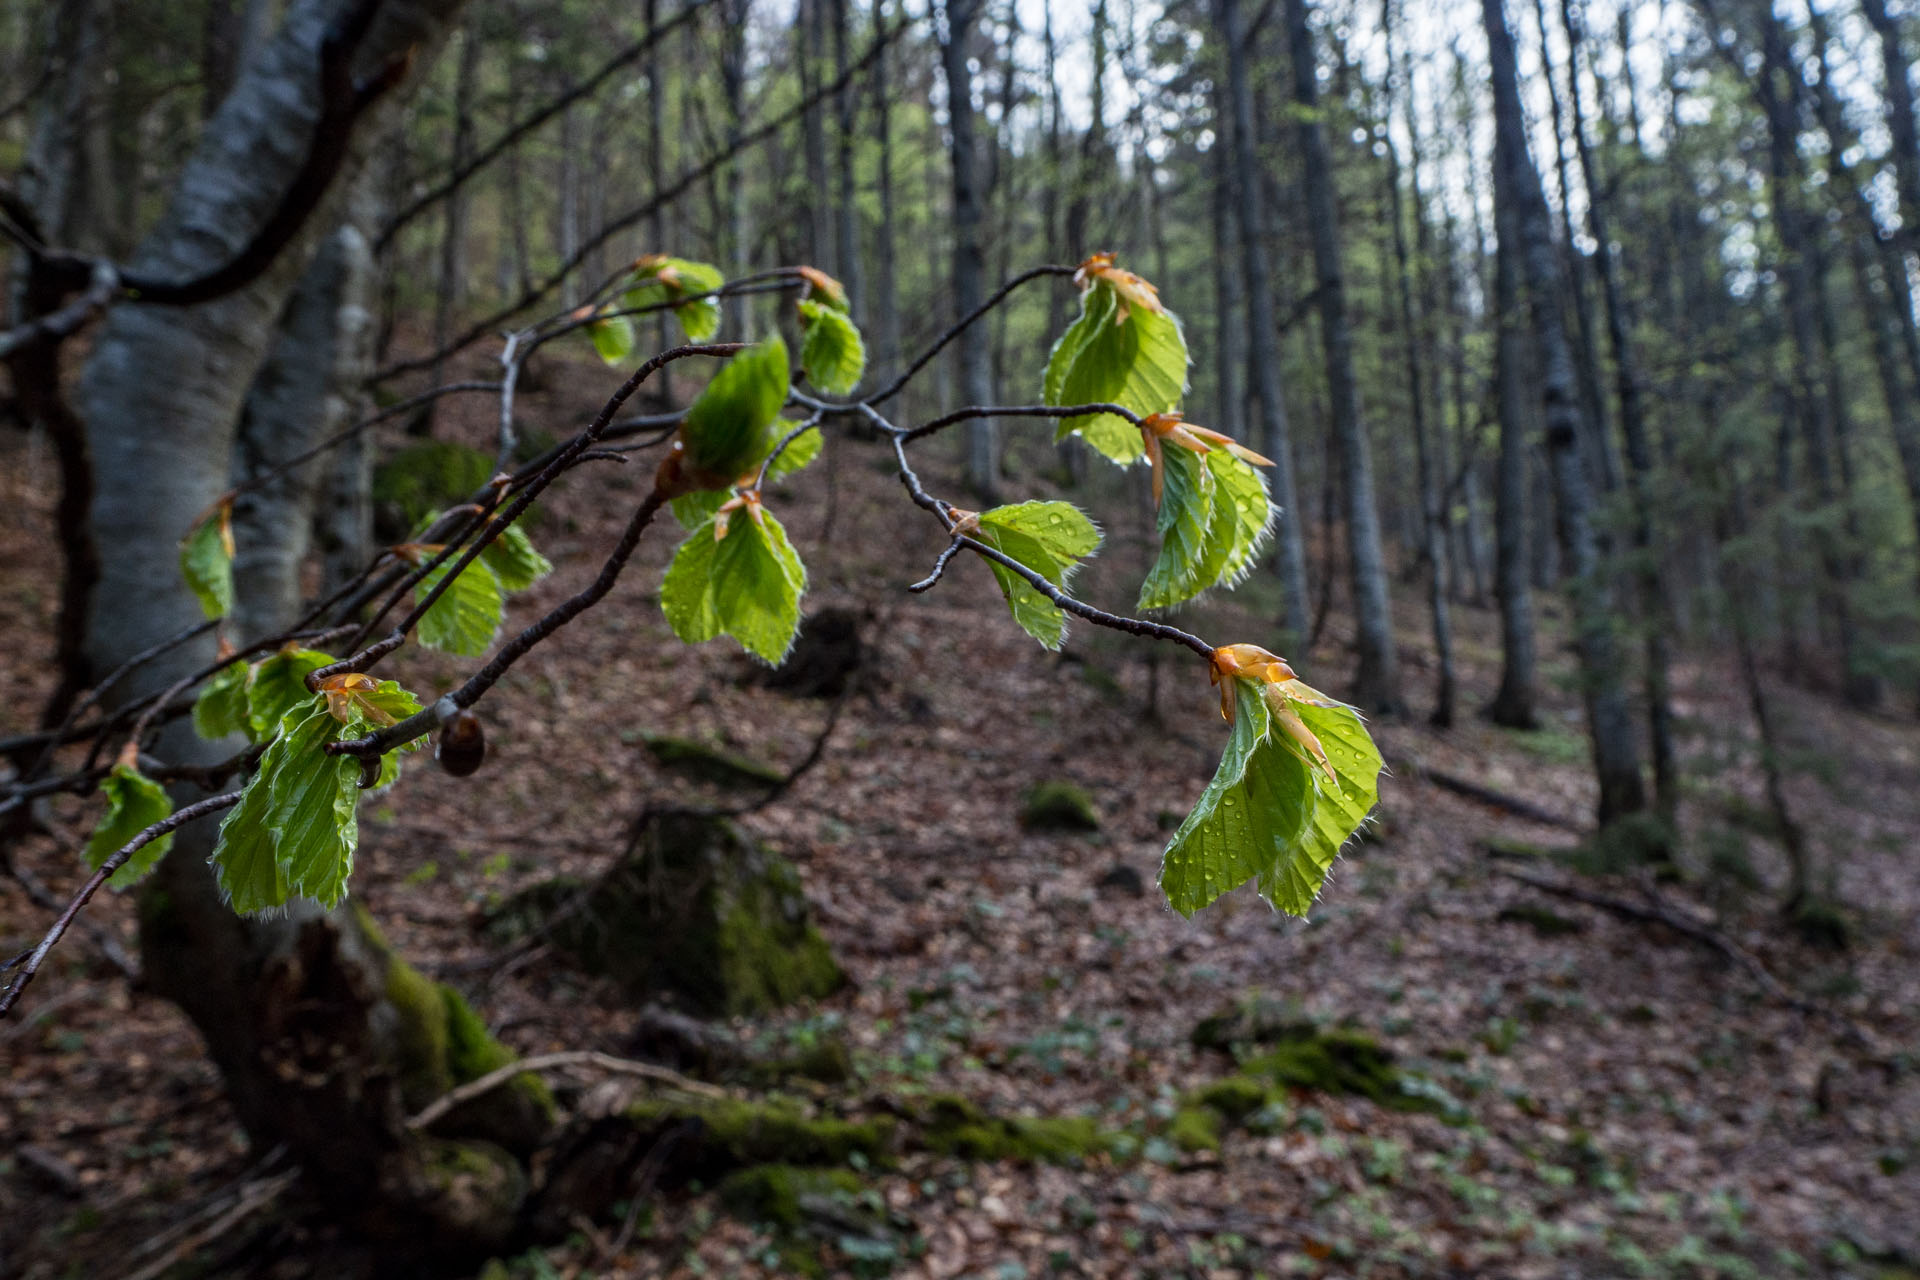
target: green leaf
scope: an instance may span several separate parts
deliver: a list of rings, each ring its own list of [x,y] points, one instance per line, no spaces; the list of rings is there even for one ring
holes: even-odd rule
[[[511,592],[524,591],[551,572],[554,566],[535,549],[528,535],[517,522],[510,525],[482,551],[480,560],[494,575],[502,591]]]
[[[422,645],[462,656],[480,656],[487,652],[502,622],[502,599],[499,584],[492,571],[481,558],[452,580],[447,589],[419,620],[417,634]],[[423,577],[415,586],[416,604],[424,600],[459,561],[456,555]]]
[[[322,652],[305,649],[291,649],[276,653],[253,668],[247,687],[247,714],[249,734],[254,742],[264,741],[274,733],[285,715],[297,708],[307,708],[318,696],[306,688],[305,677],[314,670],[332,664],[336,659]]]
[[[1187,917],[1253,878],[1277,875],[1294,853],[1313,822],[1316,793],[1307,767],[1300,757],[1273,742],[1272,722],[1260,682],[1235,680],[1234,727],[1216,774],[1164,852],[1160,882],[1171,906]]]
[[[1204,456],[1206,467],[1213,481],[1213,496],[1206,539],[1208,549],[1199,575],[1207,585],[1231,586],[1247,573],[1267,541],[1275,514],[1270,502],[1265,478],[1258,469],[1219,446]]]
[[[623,365],[631,356],[635,347],[635,332],[632,317],[618,314],[602,316],[587,325],[587,332],[597,352],[605,363],[611,366]]]
[[[861,334],[845,312],[822,302],[808,299],[797,304],[805,323],[800,362],[808,380],[823,394],[841,396],[853,392],[865,370],[866,354]]]
[[[812,463],[822,451],[824,440],[822,433],[816,425],[795,437],[767,467],[767,480],[779,480],[796,473]],[[795,424],[777,420],[768,434],[775,444],[788,433]]]
[[[736,512],[715,552],[712,573],[714,609],[723,632],[735,638],[748,652],[777,667],[784,660],[798,631],[800,598],[806,587],[806,571],[778,519],[766,511],[762,522],[756,522],[743,512]]]
[[[162,785],[142,775],[134,765],[117,764],[101,785],[109,806],[85,847],[86,864],[95,871],[143,830],[171,816],[174,807]],[[145,877],[166,853],[174,840],[171,831],[141,847],[107,879],[108,886],[122,891]]]
[[[806,587],[805,569],[776,517],[763,511],[764,528],[744,511],[731,511],[724,537],[716,541],[714,517],[695,528],[676,553],[662,585],[662,609],[677,636],[689,643],[702,643],[722,634],[730,635],[750,653],[775,666],[786,657],[799,624],[799,600]]]
[[[290,893],[311,898],[331,909],[343,898],[357,843],[357,808],[361,767],[356,757],[325,755],[324,746],[339,737],[343,725],[323,708],[295,723],[290,715],[282,733],[283,755],[269,781],[269,807],[274,830],[274,856]]]
[[[680,430],[686,447],[685,464],[694,474],[713,478],[715,488],[732,482],[757,465],[770,446],[768,431],[786,400],[789,388],[788,352],[783,340],[777,335],[734,356],[717,373],[687,411]]]
[[[251,733],[248,717],[248,683],[251,673],[249,665],[244,662],[235,661],[220,669],[203,686],[194,703],[192,720],[196,733],[209,740],[215,740],[233,733]]]
[[[1111,284],[1097,279],[1082,296],[1082,314],[1054,346],[1043,382],[1043,399],[1051,405],[1115,402],[1142,416],[1172,410],[1185,392],[1188,353],[1177,317],[1139,305],[1127,306],[1124,318],[1119,318],[1121,303]],[[1056,432],[1057,440],[1078,432],[1095,449],[1124,467],[1140,459],[1143,449],[1136,426],[1112,414],[1062,420]]]
[[[1316,793],[1312,822],[1284,862],[1261,873],[1259,890],[1264,897],[1288,914],[1305,915],[1318,893],[1338,852],[1364,822],[1377,801],[1377,785],[1383,759],[1358,712],[1351,707],[1320,695],[1296,680],[1278,686],[1297,695],[1289,700],[1292,708],[1320,742],[1334,776],[1313,765],[1309,770]],[[1289,750],[1308,767],[1300,749]],[[1294,745],[1276,734],[1283,748]]]
[[[717,543],[713,533],[713,517],[708,515],[678,548],[663,579],[661,594],[662,610],[678,638],[690,644],[702,644],[720,634],[721,628],[711,589],[711,578]]]
[[[729,490],[709,489],[682,495],[671,500],[669,506],[674,517],[683,528],[692,529],[709,520],[729,498]]]
[[[1084,514],[1066,502],[1029,502],[983,511],[979,516],[979,539],[1024,565],[1063,590],[1083,557],[1091,554],[1100,544],[1100,532]],[[1064,612],[1026,580],[1003,565],[988,562],[1016,623],[1048,649],[1057,650],[1064,641],[1067,621]]]
[[[209,619],[224,618],[233,610],[234,590],[232,563],[234,551],[229,504],[222,503],[191,530],[181,544],[180,561],[183,576]]]
[[[676,258],[654,258],[636,272],[636,283],[625,295],[623,306],[627,308],[645,307],[718,290],[724,283],[724,277],[718,268],[706,263]],[[690,342],[705,342],[718,331],[721,315],[719,299],[710,297],[694,297],[675,304],[673,311]]]
[[[1161,538],[1160,552],[1141,588],[1139,608],[1166,608],[1192,598],[1211,585],[1211,580],[1202,576],[1208,565],[1209,534],[1214,500],[1214,478],[1202,455],[1166,440],[1162,445],[1162,490],[1156,521]]]
[[[220,826],[217,842],[210,859],[223,900],[238,914],[249,915],[284,907],[290,892],[286,879],[276,860],[269,790],[270,775],[279,765],[284,738],[277,738],[261,759],[260,765],[247,785],[238,804],[227,813]]]

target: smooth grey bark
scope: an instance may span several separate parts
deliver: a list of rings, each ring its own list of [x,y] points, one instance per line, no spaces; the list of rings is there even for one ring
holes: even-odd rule
[[[830,201],[824,103],[815,101],[802,111],[802,142],[805,182],[806,259],[817,265],[831,261],[834,239]],[[795,52],[802,97],[811,100],[819,82],[825,42],[825,0],[799,0],[795,37]]]
[[[667,93],[662,76],[658,45],[654,45],[645,56],[641,66],[647,87],[646,120],[646,158],[651,192],[656,202],[668,179],[664,115]],[[665,204],[657,203],[647,222],[650,243],[647,252],[669,252]],[[671,364],[656,371],[654,393],[660,402],[668,406],[675,405]],[[653,319],[653,348],[662,352],[672,345],[669,314],[662,312]],[[643,15],[649,31],[657,30],[660,20],[658,0],[644,0]]]
[[[1513,43],[1500,0],[1483,0],[1483,17],[1489,47],[1497,143],[1496,165],[1508,175],[1502,190],[1512,206],[1542,374],[1545,440],[1555,498],[1558,539],[1565,562],[1583,695],[1599,791],[1598,820],[1604,826],[1646,808],[1646,798],[1613,627],[1612,590],[1600,561],[1592,520],[1593,495],[1581,451],[1582,423],[1572,352],[1561,317],[1557,266],[1544,194],[1527,148]]]
[[[1279,336],[1266,243],[1263,192],[1254,143],[1254,118],[1246,33],[1239,0],[1214,0],[1216,25],[1226,50],[1240,244],[1246,284],[1249,382],[1260,408],[1259,450],[1273,460],[1271,492],[1278,510],[1275,555],[1281,587],[1285,643],[1290,646],[1306,643],[1313,620],[1307,582],[1303,531],[1297,497],[1287,412],[1280,373]]]
[[[955,318],[973,313],[985,299],[984,277],[985,265],[981,240],[983,214],[969,49],[981,11],[981,0],[947,0],[943,7],[947,27],[941,45],[941,62],[948,97],[953,243],[950,279]],[[991,418],[971,421],[966,438],[966,473],[971,490],[983,501],[994,501],[1000,489],[998,424]],[[956,341],[959,383],[964,403],[985,406],[993,401],[988,329],[976,323],[964,330]]]
[[[215,828],[207,822],[184,829],[141,896],[142,949],[150,983],[188,1012],[222,1071],[239,1118],[257,1144],[285,1142],[329,1200],[362,1213],[360,1224],[423,1252],[488,1250],[505,1241],[526,1186],[521,1167],[500,1148],[406,1135],[397,1120],[449,1081],[447,1062],[424,1050],[437,1025],[444,1044],[447,997],[392,954],[362,911],[297,905],[279,920],[242,919],[223,904],[205,862]],[[252,283],[215,301],[186,309],[125,302],[108,313],[81,383],[79,401],[97,461],[96,535],[108,550],[88,634],[95,662],[106,668],[199,620],[199,607],[178,573],[176,546],[184,528],[228,487],[239,412],[315,248],[339,220],[348,184],[395,107],[392,94],[361,118],[348,162],[290,245]],[[167,212],[133,261],[137,270],[185,278],[229,260],[273,207],[303,157],[318,109],[317,49],[342,0],[300,0],[210,122],[175,186]],[[357,72],[364,77],[414,49],[416,76],[458,12],[459,0],[388,0],[362,44]],[[250,550],[245,569],[253,620],[277,614],[287,601],[285,553]],[[212,640],[181,647],[140,669],[112,694],[115,702],[166,687],[211,656]],[[236,744],[201,742],[182,721],[163,738],[161,754],[182,764],[217,762]],[[260,411],[300,409],[311,430],[322,418],[287,388],[261,386]],[[457,1132],[526,1139],[539,1117],[524,1112],[504,1127],[463,1121]],[[317,295],[288,313],[299,322],[340,308]]]
[[[1355,614],[1357,667],[1350,695],[1356,704],[1377,714],[1398,715],[1404,710],[1388,589],[1388,576],[1374,491],[1371,448],[1354,369],[1352,332],[1348,316],[1333,163],[1318,105],[1317,64],[1306,0],[1286,0],[1285,9],[1293,74],[1294,100],[1300,109],[1297,135],[1302,157],[1333,432],[1338,452],[1348,525],[1349,573]]]
[[[1587,139],[1579,75],[1584,29],[1575,0],[1560,0],[1568,42],[1570,124],[1587,196],[1587,222],[1593,239],[1621,423],[1626,447],[1636,581],[1644,629],[1644,681],[1656,810],[1670,823],[1678,808],[1680,780],[1673,731],[1669,637],[1674,625],[1669,595],[1662,577],[1654,530],[1654,460],[1643,395],[1638,353],[1632,340],[1633,318],[1612,250],[1610,210],[1613,189],[1604,178]]]

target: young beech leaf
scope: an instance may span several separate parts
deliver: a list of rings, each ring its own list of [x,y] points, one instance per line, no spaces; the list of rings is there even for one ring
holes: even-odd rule
[[[1299,756],[1276,743],[1262,682],[1234,678],[1234,725],[1218,770],[1187,819],[1175,833],[1164,854],[1160,882],[1171,906],[1188,917],[1250,879],[1277,874],[1299,847],[1314,818],[1315,790],[1309,770]]]
[[[776,517],[762,511],[759,520],[742,511],[732,511],[721,537],[716,538],[717,516],[696,527],[675,554],[664,581],[661,596],[663,611],[677,636],[689,643],[702,643],[722,634],[730,635],[749,652],[775,666],[784,659],[798,628],[800,597],[806,586],[805,569]]]
[[[1079,510],[1066,502],[1036,501],[995,508],[979,514],[977,537],[1064,589],[1082,558],[1092,554],[1102,539],[1097,527]],[[1045,647],[1056,651],[1065,639],[1066,614],[1023,578],[1000,564],[988,562],[1017,623]]]
[[[602,316],[587,325],[587,332],[597,352],[604,362],[610,366],[618,366],[630,359],[635,347],[635,331],[632,317],[618,314]]]
[[[1043,381],[1043,402],[1054,405],[1115,402],[1143,416],[1172,410],[1185,391],[1188,354],[1178,319],[1170,312],[1119,297],[1111,281],[1095,277],[1082,295],[1082,313],[1054,346]],[[1078,433],[1094,448],[1123,467],[1137,461],[1143,453],[1138,431],[1128,421],[1110,414],[1061,420],[1056,439]]]
[[[1296,679],[1267,686],[1265,696],[1276,717],[1290,711],[1317,741],[1319,752],[1276,728],[1275,738],[1309,770],[1316,793],[1312,822],[1288,857],[1281,863],[1260,872],[1259,893],[1288,914],[1304,915],[1317,895],[1340,848],[1357,831],[1375,805],[1382,757],[1357,711],[1310,688]]]
[[[482,558],[467,566],[418,622],[418,638],[424,646],[463,656],[482,656],[490,647],[502,621],[502,599],[498,580]],[[423,577],[415,587],[415,603],[422,602],[457,563],[457,557],[453,557]]]
[[[768,481],[782,480],[807,466],[819,456],[823,446],[822,434],[816,426],[795,437],[767,466],[766,477]],[[693,529],[713,516],[729,498],[729,490],[700,490],[673,498],[669,505],[671,513],[684,529]],[[783,420],[775,420],[767,431],[768,451],[798,424]],[[739,486],[750,486],[758,473],[758,463],[738,480]]]
[[[174,807],[162,785],[142,775],[134,765],[117,764],[101,785],[109,806],[85,847],[87,866],[97,870],[106,860],[146,828],[171,816]],[[106,881],[110,887],[120,891],[142,880],[166,853],[174,838],[171,831],[141,847]]]
[[[535,549],[527,533],[516,523],[510,525],[482,551],[480,560],[494,575],[502,591],[511,592],[524,591],[551,572],[554,566]]]
[[[248,682],[252,671],[247,663],[235,661],[220,669],[202,687],[194,703],[192,719],[195,730],[201,737],[213,740],[238,732],[251,733],[248,717]]]
[[[235,549],[231,526],[231,505],[223,501],[190,531],[181,543],[180,562],[184,578],[198,600],[206,617],[211,619],[226,617],[232,611],[234,591],[232,565]]]
[[[1215,448],[1203,457],[1214,488],[1206,540],[1207,550],[1199,576],[1209,585],[1231,586],[1248,572],[1270,535],[1275,513],[1269,499],[1266,479],[1260,471],[1225,448]]]
[[[1166,608],[1192,598],[1213,583],[1202,576],[1208,561],[1209,533],[1216,490],[1215,480],[1202,455],[1178,446],[1163,449],[1162,484],[1156,521],[1161,538],[1160,552],[1143,584],[1138,603],[1140,608]]]
[[[797,304],[806,326],[799,359],[808,379],[818,391],[828,395],[847,395],[856,387],[865,370],[866,354],[861,334],[846,313],[823,302],[807,299]]]
[[[706,263],[652,254],[636,262],[633,282],[623,298],[624,308],[637,308],[672,302],[674,313],[690,342],[705,342],[719,329],[721,314],[718,298],[690,296],[711,293],[722,287],[725,279],[718,268]]]
[[[782,479],[805,468],[819,456],[823,446],[823,435],[817,426],[808,429],[793,439],[767,467],[768,480]],[[769,433],[770,440],[776,444],[796,425],[785,421],[776,421]]]
[[[314,696],[304,683],[307,675],[318,668],[332,664],[336,660],[328,654],[308,649],[283,649],[252,668],[246,691],[248,732],[254,742],[266,741],[276,731],[287,711],[307,706]]]
[[[350,756],[325,755],[324,745],[342,735],[343,725],[323,707],[297,721],[291,714],[281,736],[285,746],[281,763],[268,782],[270,814],[274,830],[274,857],[290,893],[308,897],[331,909],[343,898],[357,843],[356,809],[361,771],[359,760]],[[347,732],[357,735],[356,726],[349,724]],[[358,733],[370,727],[361,721]]]
[[[222,819],[216,844],[210,859],[221,896],[235,912],[244,916],[283,908],[289,895],[287,881],[275,858],[269,780],[283,753],[284,736],[269,745],[252,779],[247,783],[239,803]]]
[[[771,445],[767,432],[787,398],[789,387],[788,351],[783,340],[777,335],[734,356],[718,371],[687,411],[679,432],[685,451],[684,468],[713,482],[704,487],[721,488],[757,466]]]

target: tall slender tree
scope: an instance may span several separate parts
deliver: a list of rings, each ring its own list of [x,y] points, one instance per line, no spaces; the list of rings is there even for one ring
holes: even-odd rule
[[[1497,192],[1512,211],[1501,235],[1515,234],[1541,366],[1545,440],[1556,507],[1556,527],[1569,583],[1582,690],[1599,790],[1598,818],[1603,826],[1645,809],[1646,796],[1614,630],[1612,589],[1600,560],[1594,529],[1592,485],[1582,456],[1581,410],[1571,348],[1562,318],[1558,265],[1551,235],[1551,216],[1527,146],[1514,43],[1500,0],[1483,0],[1482,8],[1489,52],[1496,132],[1496,171],[1505,177]]]
[[[1356,624],[1355,643],[1358,661],[1352,694],[1355,703],[1380,714],[1399,714],[1403,709],[1385,560],[1375,499],[1370,444],[1354,368],[1353,335],[1347,308],[1333,161],[1321,117],[1317,86],[1317,63],[1306,0],[1288,0],[1285,7],[1298,123],[1296,132],[1303,160],[1308,219],[1310,224],[1323,349],[1348,525],[1349,569]]]

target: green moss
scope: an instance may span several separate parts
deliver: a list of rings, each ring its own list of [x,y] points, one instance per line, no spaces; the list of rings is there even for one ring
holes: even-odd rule
[[[439,440],[425,440],[406,446],[376,468],[372,482],[372,498],[377,505],[386,509],[386,519],[408,529],[430,513],[467,500],[492,477],[493,456],[464,445]]]
[[[455,1082],[448,1064],[448,1035],[447,1004],[440,987],[403,960],[390,954],[384,995],[398,1013],[397,1039],[401,1067],[400,1080],[403,1099],[410,1109],[418,1109],[451,1089]],[[383,948],[385,944],[375,932],[371,939]]]
[[[769,1223],[791,1231],[803,1225],[803,1201],[816,1198],[827,1199],[855,1196],[863,1189],[859,1178],[851,1170],[807,1168],[788,1164],[768,1164],[746,1167],[727,1175],[716,1189],[723,1204],[735,1213],[750,1220]]]
[[[1853,921],[1843,906],[1831,898],[1809,896],[1795,906],[1789,914],[1790,923],[1802,939],[1816,946],[1838,951],[1847,949],[1851,943],[1854,931]]]
[[[1209,1107],[1182,1107],[1175,1113],[1166,1130],[1166,1137],[1183,1152],[1216,1151],[1220,1150],[1223,1125],[1220,1114]]]
[[[1366,1033],[1340,1028],[1322,1029],[1280,1042],[1266,1052],[1245,1061],[1241,1068],[1246,1075],[1271,1079],[1279,1083],[1303,1089],[1363,1096],[1384,1106],[1402,1110],[1434,1110],[1434,1103],[1423,1093],[1408,1090],[1403,1074],[1394,1066],[1392,1054]]]
[[[1187,1105],[1207,1108],[1217,1113],[1227,1121],[1237,1123],[1267,1104],[1274,1092],[1269,1085],[1245,1075],[1234,1075],[1217,1080],[1190,1092],[1184,1100]]]
[[[1122,1135],[1103,1130],[1095,1119],[1087,1116],[991,1117],[965,1098],[949,1094],[930,1097],[921,1107],[919,1142],[927,1151],[971,1160],[1066,1163],[1117,1150]]]
[[[761,789],[785,782],[785,773],[771,765],[687,738],[668,735],[647,735],[644,739],[647,750],[662,768],[689,779],[732,788]]]
[[[800,886],[790,864],[770,861],[765,878],[746,883],[720,922],[713,941],[713,952],[717,955],[723,990],[721,1005],[730,1014],[751,1014],[786,1006],[803,998],[825,998],[845,984],[846,979],[823,936],[810,922],[803,921],[781,930],[769,926],[780,918],[779,900],[800,900]]]
[[[688,1163],[698,1172],[712,1174],[746,1166],[763,1164],[842,1165],[856,1154],[876,1163],[888,1159],[896,1124],[889,1116],[858,1120],[807,1116],[796,1103],[783,1099],[745,1100],[701,1098],[683,1101],[651,1100],[635,1104],[626,1111],[628,1119],[646,1131],[657,1131],[676,1123],[691,1121],[697,1123],[699,1151]]]
[[[1100,829],[1100,816],[1086,792],[1072,783],[1057,780],[1038,783],[1029,790],[1024,797],[1019,819],[1022,828],[1029,831],[1091,832]]]

